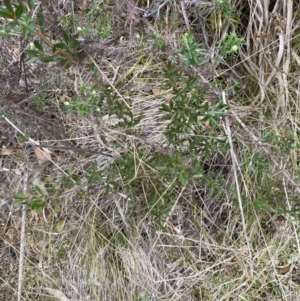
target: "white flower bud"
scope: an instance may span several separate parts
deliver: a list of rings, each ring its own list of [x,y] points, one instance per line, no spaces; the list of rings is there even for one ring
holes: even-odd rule
[[[231,48],[231,52],[236,52],[238,50],[238,46],[237,45],[233,45]]]

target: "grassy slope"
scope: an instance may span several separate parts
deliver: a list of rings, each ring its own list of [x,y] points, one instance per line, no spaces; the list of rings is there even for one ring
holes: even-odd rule
[[[298,238],[297,200],[299,191],[298,180],[298,42],[297,30],[300,10],[296,1],[272,1],[269,15],[263,1],[253,4],[243,1],[232,1],[233,12],[227,7],[212,8],[211,2],[185,8],[175,1],[160,11],[160,19],[147,19],[142,25],[132,16],[136,11],[118,0],[114,6],[90,2],[86,12],[63,18],[63,26],[92,33],[88,26],[96,27],[102,36],[87,46],[92,59],[87,56],[67,71],[54,66],[41,74],[36,89],[41,92],[25,107],[11,107],[12,98],[5,97],[6,113],[22,131],[46,144],[65,143],[72,147],[106,151],[116,156],[115,161],[99,154],[60,149],[52,153],[53,162],[39,165],[33,151],[29,160],[31,190],[34,184],[47,187],[50,197],[46,197],[47,205],[39,215],[32,210],[27,211],[23,300],[109,300],[297,300],[299,296],[298,256],[300,249]],[[172,186],[179,176],[160,174],[161,166],[176,172],[198,168],[187,154],[175,160],[176,150],[168,146],[165,132],[169,123],[159,106],[173,102],[177,92],[168,86],[166,77],[167,61],[180,47],[179,38],[190,26],[198,42],[203,43],[205,38],[198,25],[197,12],[203,15],[208,46],[215,51],[212,61],[206,55],[200,67],[185,69],[184,56],[176,62],[181,75],[176,84],[178,89],[186,89],[187,76],[195,73],[209,92],[206,96],[208,103],[216,103],[224,89],[232,114],[220,121],[216,130],[221,140],[232,136],[233,142],[217,148],[212,146],[195,155],[204,176],[198,180]],[[22,190],[24,156],[16,151],[2,159],[5,167],[10,169],[1,183],[1,220],[4,227],[0,234],[3,239],[0,294],[3,300],[16,300],[20,228],[20,208],[11,204],[9,197]],[[238,53],[220,60],[220,40],[233,30],[246,40]],[[126,114],[127,103],[135,116],[141,116],[140,123],[131,128],[116,125],[120,120],[117,109],[111,117],[109,111],[118,100]],[[9,142],[7,133],[14,134],[10,126],[2,120],[4,145],[11,148],[20,144],[20,136]],[[200,139],[209,144],[214,127],[207,123]],[[104,110],[97,111],[95,102],[105,91]],[[90,103],[93,113],[83,114]],[[93,77],[92,71],[98,69],[98,78]],[[95,95],[89,94],[92,86],[97,91]],[[111,189],[118,182],[118,189]]]

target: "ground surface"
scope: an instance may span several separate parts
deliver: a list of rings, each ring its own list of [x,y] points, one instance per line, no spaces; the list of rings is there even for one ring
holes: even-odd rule
[[[43,12],[47,26],[46,32],[36,31],[27,41],[21,34],[1,36],[0,123],[0,300],[165,300],[299,300],[299,218],[298,213],[299,183],[298,151],[299,147],[299,69],[298,44],[299,4],[295,1],[278,1],[272,3],[240,1],[193,2],[185,5],[179,1],[138,1],[134,3],[127,1],[53,1],[53,5],[37,1],[38,8]],[[36,62],[22,66],[23,52],[37,39],[49,54],[53,45],[63,40],[62,28],[71,37],[78,35],[79,45],[63,49],[58,54],[67,59],[68,66],[61,61]],[[223,39],[233,31],[244,41],[231,53],[232,45]],[[185,35],[190,29],[197,47],[184,48]],[[228,111],[220,117],[222,95],[226,98]],[[26,195],[26,205],[14,204],[18,194]],[[35,143],[31,139],[49,147],[47,151],[31,147]],[[197,55],[201,52],[201,62],[197,64]],[[26,206],[26,220],[21,216]]]

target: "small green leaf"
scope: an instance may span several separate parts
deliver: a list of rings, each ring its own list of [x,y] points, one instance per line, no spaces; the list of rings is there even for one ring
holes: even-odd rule
[[[54,44],[53,49],[52,47],[52,52],[55,52],[57,48],[58,49],[65,49],[67,50],[69,48],[67,44],[60,42],[62,43],[58,43]]]
[[[34,186],[37,191],[37,192],[43,196],[45,196],[45,194],[41,187],[37,185]]]
[[[24,200],[18,199],[14,199],[16,200],[13,200],[12,204],[14,205],[18,205],[23,203]]]
[[[26,52],[24,53],[31,55],[38,56],[42,53],[39,52],[41,51],[28,49],[24,51]]]
[[[42,52],[44,52],[44,51],[40,43],[36,40],[34,42],[34,46],[39,50]]]
[[[0,17],[2,17],[6,19],[12,19],[12,18],[8,11],[4,9],[0,8]]]
[[[41,58],[37,56],[34,56],[29,58],[25,61],[25,64],[31,64],[39,60]]]
[[[49,62],[58,61],[59,57],[57,55],[53,55],[51,56],[46,56],[39,59],[43,62]]]
[[[170,112],[171,110],[169,106],[165,104],[162,104],[160,109],[161,111]]]
[[[64,41],[68,44],[70,40],[66,32],[64,30],[63,33],[63,37]]]
[[[203,174],[201,173],[193,175],[193,178],[203,178]]]
[[[70,46],[71,48],[75,48],[79,46],[81,44],[75,39],[79,36],[77,35],[76,34],[76,38],[72,38],[72,40],[70,42]]]
[[[34,6],[35,0],[28,0],[26,1],[30,9],[32,10]]]
[[[58,222],[56,226],[56,228],[57,232],[61,232],[63,229],[65,224],[65,220],[61,220],[63,221]]]
[[[4,3],[9,13],[12,17],[13,19],[15,15],[14,12],[14,11],[10,3],[10,0],[4,0]]]
[[[40,11],[37,15],[37,21],[39,25],[42,32],[43,34],[45,31],[46,25],[44,17],[42,13]]]
[[[17,19],[19,19],[22,15],[24,11],[24,9],[23,5],[18,5],[15,11],[16,20]]]
[[[34,210],[38,213],[39,213],[43,210],[46,205],[46,203],[41,199],[32,199],[29,205],[30,205],[30,208]]]
[[[27,194],[21,193],[19,193],[13,196],[15,197],[13,198],[23,200],[28,199],[29,195]]]
[[[142,119],[143,116],[141,115],[137,117],[132,120],[131,125],[133,127],[138,124],[139,124]]]

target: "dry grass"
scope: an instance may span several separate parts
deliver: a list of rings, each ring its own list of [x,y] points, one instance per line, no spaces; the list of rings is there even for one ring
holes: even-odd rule
[[[298,74],[299,65],[297,37],[300,7],[295,1],[272,1],[272,13],[268,11],[265,1],[241,1],[231,1],[234,8],[241,9],[241,26],[236,25],[234,18],[222,18],[222,27],[216,28],[214,21],[219,16],[210,11],[212,2],[196,1],[196,6],[183,7],[174,1],[160,10],[161,20],[149,20],[140,31],[142,40],[134,36],[138,32],[133,17],[123,16],[127,3],[119,1],[112,12],[114,19],[121,17],[118,26],[124,25],[124,37],[108,38],[92,46],[83,64],[73,66],[59,92],[54,84],[48,89],[47,105],[40,110],[28,101],[16,106],[23,96],[12,95],[3,97],[0,104],[14,124],[31,138],[46,144],[63,144],[75,148],[71,150],[52,150],[52,162],[39,165],[34,151],[30,149],[27,167],[24,160],[22,138],[5,120],[1,119],[1,144],[11,151],[9,155],[1,156],[0,185],[0,263],[0,300],[16,300],[18,288],[22,283],[21,300],[132,300],[136,301],[165,300],[269,300],[299,300],[299,217],[288,212],[296,209],[298,194],[298,135],[299,129]],[[198,8],[206,20],[208,44],[214,51],[215,66],[211,66],[208,59],[203,69],[184,71],[199,75],[200,80],[210,88],[210,100],[219,97],[222,89],[228,89],[233,80],[238,80],[241,88],[226,96],[233,113],[228,117],[226,130],[232,137],[231,153],[224,154],[216,149],[209,159],[197,156],[205,172],[205,177],[197,183],[187,184],[179,189],[173,188],[170,182],[160,182],[164,187],[160,191],[152,176],[157,172],[147,159],[157,152],[172,154],[164,134],[168,122],[160,108],[161,104],[171,102],[174,92],[166,89],[163,73],[168,57],[179,47],[177,38],[187,27],[196,28],[192,14]],[[142,116],[141,122],[131,131],[115,126],[120,120],[115,114],[111,116],[107,112],[85,116],[65,110],[64,103],[77,97],[81,82],[102,87],[106,82],[116,92],[121,102],[129,106],[135,116]],[[33,192],[34,175],[48,191],[47,205],[40,214],[28,209],[26,224],[21,219],[21,208],[12,204],[12,196],[22,191],[26,166],[29,174],[29,189]],[[227,59],[230,69],[220,60],[217,45],[224,34],[234,29],[247,41],[238,54]],[[175,198],[162,217],[161,223],[153,217],[151,209],[159,204],[165,209],[164,202],[168,194]],[[20,235],[22,226],[26,228],[23,279],[18,278],[20,254]],[[128,152],[128,172],[134,165],[135,176],[129,179],[118,162],[120,155]],[[171,8],[177,11],[180,25],[178,32],[170,32]],[[87,177],[95,161],[103,176],[90,182]],[[167,43],[165,51],[158,48],[151,34],[160,34]],[[122,184],[119,190],[107,193],[107,185],[112,178]],[[109,152],[115,159],[88,152],[77,152],[76,148]],[[93,65],[99,72],[99,83],[95,82],[86,64]],[[146,180],[130,194],[125,188],[133,186],[138,176]],[[216,88],[208,79],[220,77],[226,83]],[[61,75],[48,69],[54,83],[61,83]],[[35,88],[37,96],[42,90],[41,81]],[[154,202],[149,192],[156,192],[159,196]],[[183,69],[180,59],[177,68]]]

